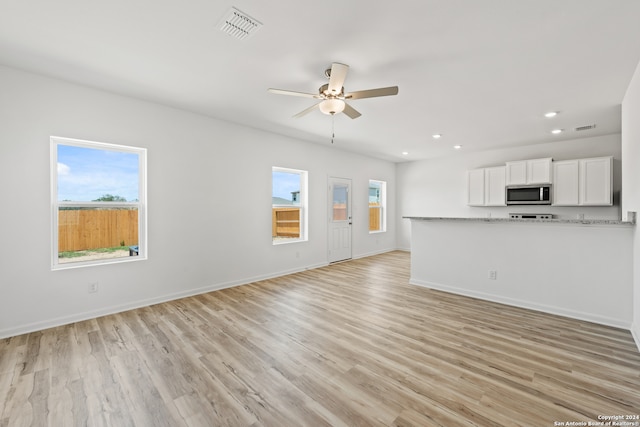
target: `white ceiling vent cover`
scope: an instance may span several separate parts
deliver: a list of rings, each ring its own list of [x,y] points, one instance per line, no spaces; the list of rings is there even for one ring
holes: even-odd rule
[[[248,38],[261,28],[263,24],[255,19],[237,9],[232,7],[221,20],[219,24],[220,30],[229,35],[241,40]]]
[[[576,126],[575,131],[582,131],[594,129],[596,126],[596,124],[591,124],[593,125],[588,125],[577,127]]]

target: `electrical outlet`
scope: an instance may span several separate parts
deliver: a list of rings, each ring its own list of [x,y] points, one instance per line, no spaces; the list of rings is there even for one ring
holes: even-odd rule
[[[488,279],[492,280],[496,280],[497,278],[497,271],[495,270],[489,270],[488,273]]]
[[[91,293],[97,293],[98,291],[98,282],[90,282],[88,286],[88,292]]]

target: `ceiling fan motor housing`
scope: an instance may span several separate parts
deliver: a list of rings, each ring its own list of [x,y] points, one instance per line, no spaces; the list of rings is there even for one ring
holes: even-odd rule
[[[338,93],[333,92],[329,91],[329,84],[323,84],[319,89],[319,94],[324,97],[327,98],[339,98],[344,99],[344,87],[341,87],[340,92]]]

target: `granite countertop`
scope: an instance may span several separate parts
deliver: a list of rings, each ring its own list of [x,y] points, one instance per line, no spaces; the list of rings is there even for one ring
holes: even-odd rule
[[[443,220],[448,221],[471,222],[502,223],[500,222],[517,223],[543,223],[566,224],[591,225],[615,225],[630,226],[635,225],[635,221],[630,222],[628,221],[604,219],[515,219],[504,217],[430,217],[408,216],[403,216],[403,219],[432,221]]]

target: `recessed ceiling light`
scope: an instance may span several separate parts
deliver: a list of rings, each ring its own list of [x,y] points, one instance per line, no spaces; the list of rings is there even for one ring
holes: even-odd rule
[[[547,118],[550,118],[555,117],[558,113],[555,111],[551,111],[546,113],[543,115]]]
[[[409,154],[407,151],[403,151],[402,154],[403,155],[405,156]]]
[[[438,139],[442,137],[442,134],[434,134],[431,136],[435,139]]]
[[[559,134],[563,132],[563,130],[561,129],[555,129],[550,132],[553,134]]]
[[[453,148],[457,150],[460,150],[462,147],[462,145],[454,145]]]

